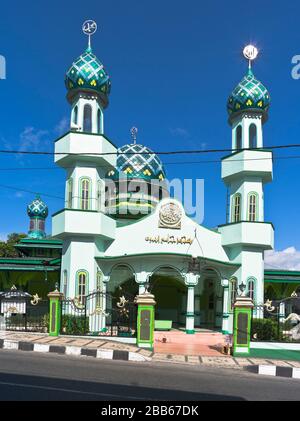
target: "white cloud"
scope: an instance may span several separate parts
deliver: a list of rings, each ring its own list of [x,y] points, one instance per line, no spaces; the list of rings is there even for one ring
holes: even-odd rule
[[[291,246],[282,251],[278,251],[274,250],[265,252],[265,268],[272,269],[300,270],[300,252],[295,247]]]
[[[31,150],[33,151],[37,151],[44,145],[48,142],[48,131],[44,130],[36,129],[33,127],[26,127],[20,135],[20,141],[19,150],[22,151],[27,151]]]
[[[176,128],[170,128],[170,132],[172,135],[186,138],[190,136],[190,134],[187,130],[183,128],[178,127]]]
[[[67,117],[63,117],[54,128],[54,132],[60,136],[61,135],[68,131],[70,127],[70,123],[68,118]]]

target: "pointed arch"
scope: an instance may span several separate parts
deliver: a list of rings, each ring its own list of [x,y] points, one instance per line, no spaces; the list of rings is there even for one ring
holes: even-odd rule
[[[249,147],[250,149],[254,149],[257,148],[257,128],[256,124],[252,123],[249,127]]]
[[[242,149],[242,128],[241,124],[239,124],[236,129],[235,132],[235,140],[236,150],[238,150]]]
[[[90,104],[85,104],[84,106],[83,125],[83,132],[90,133],[92,132],[92,108]]]

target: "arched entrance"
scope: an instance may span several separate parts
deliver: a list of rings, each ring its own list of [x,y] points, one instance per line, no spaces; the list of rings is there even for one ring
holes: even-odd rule
[[[223,289],[220,278],[216,271],[212,269],[206,269],[201,275],[199,285],[198,283],[199,290],[198,295],[196,295],[195,307],[196,319],[198,314],[200,321],[194,325],[200,324],[201,328],[212,329],[222,329],[223,299]]]
[[[172,321],[172,327],[175,328],[185,327],[186,317],[187,287],[186,289],[182,275],[176,270],[170,267],[160,267],[153,273],[149,280],[150,285],[149,290],[154,294],[156,302],[155,313],[155,320],[161,320]]]

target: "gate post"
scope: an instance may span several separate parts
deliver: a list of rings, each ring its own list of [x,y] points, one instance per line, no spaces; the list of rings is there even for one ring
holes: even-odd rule
[[[250,342],[251,322],[252,322],[251,318],[252,314],[253,302],[251,298],[243,296],[238,296],[234,305],[234,315],[233,338],[233,356],[246,355],[250,355]]]
[[[146,290],[146,291],[139,295],[135,297],[135,302],[138,306],[137,323],[137,346],[146,348],[153,349],[154,337],[154,312],[156,303],[153,295]]]
[[[48,295],[50,308],[49,315],[49,336],[58,336],[60,332],[61,322],[61,302],[63,294],[58,291],[58,288],[54,291],[49,293]]]

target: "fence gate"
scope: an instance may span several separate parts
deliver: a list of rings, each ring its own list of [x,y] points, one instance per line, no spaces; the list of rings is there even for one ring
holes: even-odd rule
[[[62,299],[61,334],[78,335],[111,336],[121,336],[134,337],[136,334],[136,325],[137,309],[134,301],[134,297],[122,291],[122,295],[106,293],[99,291],[95,291],[81,298],[77,297],[73,299]]]
[[[300,296],[295,292],[293,292],[290,297],[279,300],[272,300],[267,299],[264,305],[263,314],[264,318],[262,319],[257,318],[257,314],[261,311],[261,306],[253,308],[252,326],[251,333],[251,340],[256,341],[296,342],[300,342]]]
[[[33,295],[26,292],[20,291],[14,286],[8,291],[0,292],[0,330],[35,332],[48,332],[49,314],[49,300],[42,300],[37,294]]]

